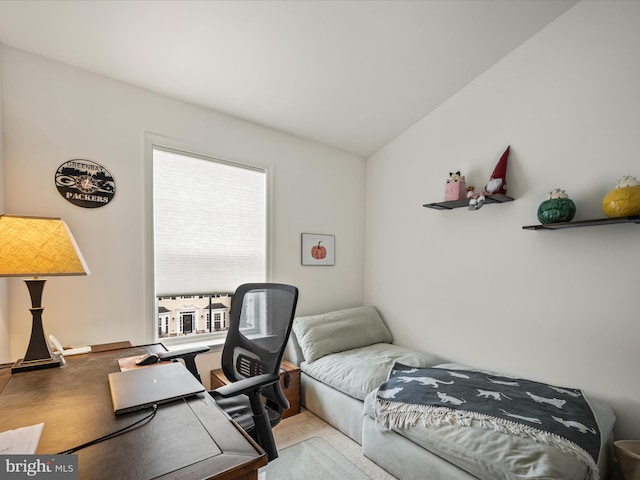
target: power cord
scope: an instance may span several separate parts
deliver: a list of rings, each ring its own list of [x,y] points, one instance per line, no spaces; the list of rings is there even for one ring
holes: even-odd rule
[[[118,430],[83,444],[58,453],[60,455],[70,454],[90,446],[97,444],[101,442],[118,436],[127,433],[143,426],[150,422],[155,416],[159,405],[154,403],[152,412],[146,416],[129,425]]]

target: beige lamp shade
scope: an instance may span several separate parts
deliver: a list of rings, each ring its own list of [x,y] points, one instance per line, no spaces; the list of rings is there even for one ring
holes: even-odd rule
[[[90,273],[81,253],[69,229],[62,219],[56,218],[21,216],[2,214],[0,218],[0,277],[7,277],[17,276],[24,277],[86,275]]]

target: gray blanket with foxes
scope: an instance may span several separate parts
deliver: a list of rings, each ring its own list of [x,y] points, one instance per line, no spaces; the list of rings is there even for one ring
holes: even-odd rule
[[[440,424],[471,425],[528,438],[557,447],[576,456],[588,465],[593,479],[598,479],[597,461],[600,448],[600,433],[593,413],[581,390],[554,386],[519,378],[506,377],[475,371],[438,368],[416,368],[396,363],[390,372],[388,380],[379,387],[376,398],[376,421],[387,428],[404,428],[417,425],[435,427]]]

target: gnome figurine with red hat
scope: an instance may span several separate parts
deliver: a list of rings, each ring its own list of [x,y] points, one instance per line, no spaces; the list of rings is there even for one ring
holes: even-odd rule
[[[510,147],[508,146],[496,164],[489,181],[485,187],[485,191],[489,194],[499,194],[506,195],[507,189],[506,179],[507,165]]]
[[[506,179],[507,165],[510,147],[508,146],[496,164],[489,180],[482,192],[473,194],[469,193],[468,197],[471,199],[469,205],[469,210],[478,210],[484,203],[485,195],[498,194],[506,195],[507,189]]]

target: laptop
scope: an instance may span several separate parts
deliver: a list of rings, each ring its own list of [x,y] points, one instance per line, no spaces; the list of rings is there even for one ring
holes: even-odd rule
[[[147,367],[118,372],[110,373],[108,377],[114,411],[117,415],[146,408],[156,404],[164,403],[188,397],[204,391],[204,387],[179,361],[169,363],[163,363]]]

